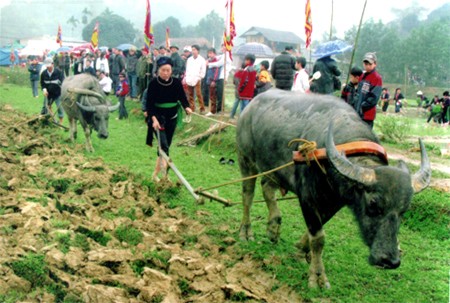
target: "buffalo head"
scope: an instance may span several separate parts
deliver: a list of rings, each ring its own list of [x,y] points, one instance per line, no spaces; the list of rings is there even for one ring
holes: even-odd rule
[[[96,130],[100,139],[104,139],[108,138],[109,132],[108,134],[108,129],[109,113],[114,111],[118,109],[119,103],[112,107],[109,103],[105,104],[97,104],[88,106],[84,105],[77,101],[78,108],[83,112],[85,112],[85,116],[89,116],[90,118],[88,122],[92,128]]]
[[[331,164],[338,172],[336,178],[341,179],[342,175],[350,186],[345,186],[346,196],[359,224],[363,239],[370,249],[369,263],[383,268],[394,269],[400,265],[400,256],[397,238],[402,216],[409,208],[413,194],[420,191],[428,186],[431,176],[430,163],[423,142],[419,139],[421,150],[421,169],[412,177],[406,165],[402,160],[396,168],[384,165],[361,165],[357,159],[353,163],[337,151],[333,137],[333,125],[330,123],[326,144],[327,155]]]

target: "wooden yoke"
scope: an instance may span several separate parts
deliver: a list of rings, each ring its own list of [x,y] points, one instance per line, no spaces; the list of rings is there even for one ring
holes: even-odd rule
[[[387,154],[384,148],[380,145],[376,143],[368,141],[357,141],[338,145],[335,146],[339,152],[344,152],[347,157],[356,155],[371,154],[378,156],[381,160],[388,164]],[[318,160],[327,159],[326,148],[320,148],[308,153],[306,158],[298,151],[293,151],[293,161],[297,163],[307,162],[311,161],[315,158]]]

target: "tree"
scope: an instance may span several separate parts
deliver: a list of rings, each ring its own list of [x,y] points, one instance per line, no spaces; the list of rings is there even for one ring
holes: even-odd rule
[[[206,16],[200,20],[197,29],[197,37],[203,37],[210,41],[222,41],[224,31],[225,27],[225,22],[223,18],[222,18],[213,10]]]
[[[107,9],[98,16],[93,18],[83,29],[82,34],[83,40],[90,41],[94,27],[97,21],[99,24],[99,45],[106,45],[112,47],[116,46],[123,43],[134,43],[135,41],[136,35],[138,32],[133,26],[130,21],[125,20],[124,18],[113,13],[108,9]]]
[[[166,33],[166,29],[169,28],[170,30],[170,37],[173,38],[177,38],[183,36],[183,30],[181,24],[177,18],[171,16],[169,17],[163,21],[158,22],[154,24],[153,28],[155,39],[155,44],[157,45],[164,44],[165,40]]]
[[[73,33],[75,28],[76,28],[79,22],[79,20],[77,19],[72,15],[66,22],[72,26],[72,37],[74,33]]]
[[[92,14],[93,13],[86,8],[84,8],[84,10],[82,12],[82,22],[85,26],[88,22],[88,16],[91,16]]]
[[[448,72],[450,69],[450,34],[448,30],[450,27],[450,20],[438,21],[430,23],[424,23],[411,32],[410,36],[404,41],[403,51],[402,56],[408,59],[408,67],[411,73],[414,77],[414,82],[418,79],[422,80],[428,85],[438,85],[449,86],[449,79]]]

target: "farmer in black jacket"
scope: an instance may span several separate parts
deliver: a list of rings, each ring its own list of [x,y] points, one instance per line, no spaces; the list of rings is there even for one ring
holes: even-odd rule
[[[272,63],[271,72],[273,79],[275,79],[277,88],[290,91],[292,87],[295,70],[295,59],[291,52],[294,52],[292,46],[286,46],[284,51],[274,59]]]
[[[62,124],[64,113],[61,105],[60,104],[61,89],[61,85],[64,79],[64,73],[59,69],[54,67],[52,58],[47,58],[44,62],[46,69],[41,73],[40,80],[41,87],[44,95],[44,104],[42,109],[41,114],[52,114],[51,107],[54,101],[57,106],[58,115],[60,124]]]

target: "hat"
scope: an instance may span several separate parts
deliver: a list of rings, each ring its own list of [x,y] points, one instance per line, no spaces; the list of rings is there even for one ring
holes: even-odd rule
[[[170,57],[164,56],[160,57],[157,61],[157,66],[158,68],[164,65],[168,64],[172,66],[173,66],[173,63]]]
[[[47,66],[49,66],[53,64],[53,59],[51,58],[46,58],[44,61],[44,65]]]
[[[423,92],[419,90],[419,92],[418,90],[416,94],[419,95],[423,95]]]
[[[184,52],[192,52],[192,47],[190,46],[185,46],[183,49]]]
[[[363,62],[366,61],[367,61],[372,64],[376,62],[377,62],[377,58],[375,53],[373,52],[369,52],[364,55]]]
[[[179,47],[175,45],[173,45],[169,47],[170,49],[174,48],[178,50],[179,50]]]

